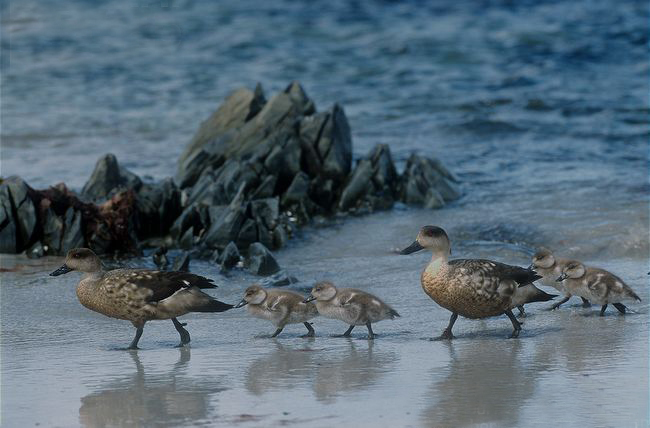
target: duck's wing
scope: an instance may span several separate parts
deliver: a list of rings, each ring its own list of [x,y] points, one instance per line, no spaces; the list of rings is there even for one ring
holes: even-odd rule
[[[454,268],[454,274],[473,276],[478,275],[484,278],[490,278],[502,280],[511,280],[516,282],[520,287],[534,282],[534,281],[543,278],[534,271],[534,270],[517,266],[514,266],[489,260],[479,259],[459,259],[448,262]]]
[[[180,290],[195,287],[200,289],[213,288],[217,287],[211,279],[187,272],[182,272],[174,271],[170,272],[149,270],[129,269],[119,269],[121,270],[109,271],[104,277],[104,281],[125,284],[130,284],[140,289],[145,289],[150,290],[149,296],[145,299],[149,302],[157,302],[167,298]]]

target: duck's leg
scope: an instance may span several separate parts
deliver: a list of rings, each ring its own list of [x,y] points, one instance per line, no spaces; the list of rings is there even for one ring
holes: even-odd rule
[[[526,313],[523,305],[518,305],[517,308],[519,312],[519,316],[522,317],[526,317]]]
[[[452,329],[454,324],[457,320],[458,314],[454,312],[451,316],[450,319],[449,323],[447,327],[440,336],[435,339],[436,340],[450,340],[455,338],[452,333]]]
[[[517,338],[521,329],[521,325],[514,315],[511,310],[508,310],[504,313],[508,316],[512,323],[514,329],[510,337],[511,338]]]
[[[283,330],[284,325],[280,327],[278,327],[275,332],[271,335],[271,338],[274,338],[278,336]]]
[[[583,304],[582,302],[582,306],[585,308],[587,308],[591,307],[591,303],[586,299],[583,297],[581,297]]]
[[[137,345],[143,332],[144,322],[140,323],[133,322],[133,324],[136,329],[136,333],[131,343],[127,349],[131,350],[135,350],[139,349]]]
[[[182,347],[190,342],[190,336],[189,332],[186,329],[182,328],[188,324],[184,323],[180,323],[177,319],[178,318],[172,318],[172,321],[177,331],[180,335],[180,339],[181,341],[178,347]]]
[[[350,325],[348,329],[346,331],[342,336],[343,337],[348,337],[352,334],[351,333],[355,326],[354,325]]]
[[[606,309],[608,305],[607,304],[603,304],[605,305],[602,305],[599,316],[604,316],[605,312]]]
[[[627,309],[625,305],[620,303],[614,303],[613,306],[623,315],[627,314],[626,313],[626,309]]]
[[[561,306],[563,304],[567,302],[571,297],[571,295],[566,295],[563,299],[552,305],[549,309],[550,310],[554,310]]]
[[[315,331],[309,322],[305,322],[303,323],[308,330],[308,333],[302,336],[303,337],[314,337],[315,335]]]
[[[374,340],[375,336],[372,329],[371,324],[372,323],[368,322],[367,321],[366,326],[368,330],[368,340]]]

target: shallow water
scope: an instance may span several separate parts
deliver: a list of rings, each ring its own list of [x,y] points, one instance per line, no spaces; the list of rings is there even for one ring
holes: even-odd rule
[[[48,5],[28,0],[2,6],[2,175],[19,174],[37,188],[63,180],[78,190],[87,179],[98,156],[110,150],[132,171],[155,178],[173,175],[176,158],[198,125],[231,89],[261,81],[269,94],[298,78],[321,110],[337,100],[344,105],[353,131],[355,155],[362,156],[376,143],[388,143],[400,165],[412,151],[439,157],[460,177],[465,197],[442,210],[428,211],[399,206],[388,212],[338,221],[326,228],[306,228],[276,256],[304,290],[320,278],[370,290],[394,306],[403,318],[376,324],[377,340],[369,344],[362,328],[356,328],[352,339],[329,337],[346,329],[334,320],[315,319],[316,339],[299,339],[305,328],[291,325],[277,340],[268,338],[274,327],[239,310],[214,315],[192,314],[185,317],[193,340],[190,349],[173,349],[178,339],[169,321],[147,324],[139,352],[121,351],[135,333],[129,323],[109,319],[81,308],[74,293],[75,274],[49,278],[61,259],[30,260],[1,256],[0,288],[2,329],[2,426],[197,426],[201,425],[390,426],[648,426],[649,244],[647,3],[609,1],[472,3],[328,3],[311,7],[285,2],[262,7],[256,2],[170,2],[162,7],[143,2],[59,2]],[[442,332],[450,315],[428,299],[419,286],[419,273],[427,262],[427,255],[397,256],[394,249],[408,245],[422,224],[439,224],[450,232],[454,257],[484,257],[527,266],[533,249],[541,245],[619,274],[644,300],[629,306],[636,312],[620,318],[611,308],[603,319],[574,302],[555,312],[542,311],[549,303],[531,305],[519,340],[505,340],[512,327],[505,317],[479,321],[458,320],[454,329],[458,339],[449,344],[425,340]],[[192,261],[192,271],[214,277],[221,287],[212,294],[234,304],[254,278],[238,271],[225,278],[207,263]],[[151,266],[149,258],[128,263]]]

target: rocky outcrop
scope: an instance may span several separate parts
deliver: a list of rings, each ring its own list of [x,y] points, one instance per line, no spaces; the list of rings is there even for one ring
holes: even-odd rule
[[[388,145],[378,145],[353,164],[351,131],[344,110],[338,103],[320,113],[299,83],[294,82],[267,100],[261,87],[235,90],[200,126],[180,157],[176,176],[159,182],[145,182],[119,164],[114,155],[106,154],[99,159],[91,176],[78,196],[62,185],[36,192],[16,176],[0,182],[0,252],[28,252],[35,257],[41,254],[61,254],[75,246],[88,246],[99,253],[137,254],[148,244],[159,248],[153,253],[154,261],[163,269],[170,265],[165,248],[176,248],[186,252],[173,261],[183,267],[190,256],[209,258],[226,270],[239,265],[243,255],[247,269],[263,276],[280,270],[270,251],[284,246],[297,226],[335,214],[362,214],[390,208],[398,201],[436,209],[460,196],[458,181],[438,160],[413,155],[407,160],[404,174],[398,174]]]

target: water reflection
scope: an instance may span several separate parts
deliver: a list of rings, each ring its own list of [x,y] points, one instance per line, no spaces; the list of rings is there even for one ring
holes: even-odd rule
[[[435,382],[431,388],[431,393],[424,396],[425,400],[432,400],[425,407],[422,417],[424,426],[439,427],[462,426],[488,424],[494,426],[518,426],[520,401],[532,395],[539,374],[524,364],[520,354],[522,345],[518,340],[477,340],[470,343],[458,344],[446,343],[450,356],[450,364],[445,377]],[[441,374],[437,371],[433,375],[438,379]]]
[[[254,361],[247,372],[246,387],[251,394],[260,395],[275,389],[288,389],[308,385],[312,388],[318,401],[332,403],[336,401],[336,397],[350,391],[366,389],[376,383],[383,375],[394,369],[399,359],[398,353],[390,351],[373,352],[375,344],[371,341],[361,341],[353,339],[340,339],[344,344],[338,348],[325,351],[311,347],[293,348],[275,341],[275,350],[265,356]]]
[[[81,406],[79,410],[79,420],[81,425],[88,427],[167,425],[171,426],[207,418],[209,414],[213,416],[210,406],[210,396],[225,389],[219,383],[205,379],[198,383],[187,374],[191,353],[190,349],[180,348],[179,359],[168,372],[147,376],[136,351],[131,351],[130,355],[135,365],[136,372],[103,386],[100,390],[87,395],[81,399]]]

